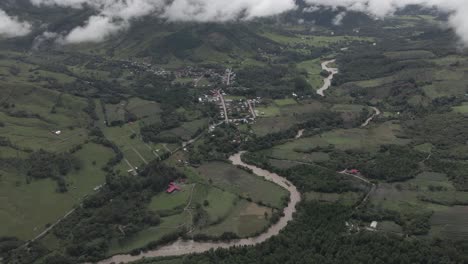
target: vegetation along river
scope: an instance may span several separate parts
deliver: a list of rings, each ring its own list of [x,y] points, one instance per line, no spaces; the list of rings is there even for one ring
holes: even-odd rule
[[[301,200],[301,196],[296,187],[286,179],[279,175],[257,167],[252,165],[248,165],[241,160],[242,151],[228,158],[235,165],[240,165],[250,169],[256,175],[264,178],[288,190],[290,194],[290,200],[286,208],[284,208],[284,215],[278,222],[273,225],[265,232],[255,237],[233,240],[229,242],[202,242],[178,240],[173,243],[154,250],[148,251],[135,256],[132,256],[128,254],[120,255],[116,255],[108,259],[98,262],[100,264],[121,263],[126,263],[138,260],[144,258],[182,255],[194,253],[200,253],[208,251],[212,249],[224,248],[228,248],[236,246],[250,246],[259,244],[278,234],[282,229],[286,227],[289,221],[291,221],[296,210],[296,206]]]

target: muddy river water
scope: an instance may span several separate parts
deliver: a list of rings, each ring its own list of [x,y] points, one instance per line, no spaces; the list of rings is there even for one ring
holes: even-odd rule
[[[227,242],[202,242],[178,240],[168,245],[160,247],[160,248],[142,253],[140,255],[132,256],[128,254],[116,255],[108,259],[98,262],[99,264],[122,263],[127,263],[145,258],[182,255],[194,253],[200,253],[208,251],[212,249],[224,248],[228,248],[236,246],[250,246],[259,244],[278,234],[283,229],[287,226],[288,222],[291,221],[296,210],[296,206],[301,200],[301,196],[297,189],[293,184],[283,177],[275,173],[244,163],[241,159],[242,151],[228,158],[235,165],[240,165],[251,169],[255,175],[262,177],[288,190],[290,194],[290,201],[286,208],[284,208],[284,215],[278,222],[273,225],[265,232],[255,237],[234,240]]]

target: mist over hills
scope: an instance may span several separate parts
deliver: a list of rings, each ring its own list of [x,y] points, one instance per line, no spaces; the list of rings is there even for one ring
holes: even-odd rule
[[[55,42],[62,44],[91,43],[103,42],[114,36],[129,30],[137,30],[136,26],[141,26],[141,21],[157,22],[154,27],[160,27],[159,22],[165,22],[228,23],[245,22],[266,19],[287,19],[294,23],[306,21],[326,26],[355,27],[375,22],[395,13],[399,14],[412,12],[439,13],[455,31],[463,42],[468,42],[468,37],[466,16],[467,4],[463,1],[454,0],[446,1],[433,0],[429,1],[412,0],[408,1],[391,0],[385,1],[361,0],[331,1],[312,0],[280,1],[275,0],[253,1],[211,1],[205,0],[191,1],[179,0],[168,3],[157,0],[134,0],[125,2],[109,0],[69,0],[65,1],[45,0],[22,0],[16,1],[8,0],[0,2],[0,17],[6,26],[0,29],[0,34],[7,38],[25,36],[29,33],[36,37],[42,33],[47,38],[53,38]]]

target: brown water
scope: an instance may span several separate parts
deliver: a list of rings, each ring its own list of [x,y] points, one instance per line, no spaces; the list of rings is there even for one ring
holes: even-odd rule
[[[236,246],[253,246],[264,242],[273,236],[278,235],[280,231],[286,227],[289,221],[293,220],[293,215],[296,211],[296,206],[301,200],[301,196],[296,187],[286,179],[277,174],[242,162],[241,156],[244,152],[239,152],[228,159],[235,165],[240,165],[251,169],[253,173],[270,181],[288,190],[290,194],[290,201],[288,205],[284,210],[284,216],[275,224],[270,227],[267,231],[256,237],[235,240],[228,242],[205,242],[187,241],[179,240],[171,244],[141,254],[136,256],[132,256],[127,254],[120,255],[116,255],[108,259],[98,262],[99,264],[122,263],[127,263],[145,258],[182,255],[194,253],[200,253],[208,251],[212,249],[224,248],[228,248]]]
[[[329,68],[328,65],[335,62],[337,60],[328,60],[330,61],[326,61],[321,64],[322,70],[325,70],[331,73],[328,77],[324,79],[324,84],[318,91],[317,89],[317,94],[318,94],[323,97],[325,96],[324,92],[328,89],[330,88],[331,84],[335,74],[339,73],[338,69],[334,68]]]

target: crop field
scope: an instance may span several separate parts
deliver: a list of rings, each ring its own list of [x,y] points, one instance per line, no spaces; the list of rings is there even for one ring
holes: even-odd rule
[[[459,106],[453,107],[453,110],[458,113],[464,114],[468,114],[468,102],[464,102],[463,104]]]
[[[468,204],[468,193],[464,192],[456,191],[454,187],[445,174],[429,172],[423,172],[413,179],[404,182],[389,184],[380,183],[376,191],[371,194],[370,199],[370,203],[372,208],[377,210],[382,209],[397,212],[402,215],[415,215],[427,213],[432,213],[430,235],[437,236],[466,237],[467,234],[465,225],[468,214],[467,206],[455,206],[458,204]],[[392,224],[387,227],[382,227],[382,230],[393,232]],[[454,235],[457,231],[459,235]]]
[[[110,123],[114,121],[121,121],[125,120],[125,111],[126,103],[124,102],[122,102],[118,104],[106,104],[105,106],[107,119]]]
[[[431,218],[431,235],[434,236],[447,238],[452,239],[466,239],[468,236],[468,227],[466,223],[468,222],[468,206],[456,206],[443,209],[445,210],[436,211]]]
[[[307,72],[307,79],[314,89],[319,89],[323,84],[323,78],[320,74],[322,70],[321,66],[321,62],[320,59],[314,59],[316,60],[312,60],[304,61],[298,64],[298,68],[303,70]]]
[[[294,125],[306,121],[310,116],[310,115],[323,109],[323,105],[317,101],[304,101],[299,104],[297,103],[292,104],[292,100],[283,101],[283,106],[279,106],[276,104],[270,104],[267,106],[257,107],[256,110],[258,113],[259,117],[252,126],[253,131],[258,135],[261,136],[271,133],[279,132],[290,128]]]
[[[274,148],[270,151],[266,151],[264,152],[269,158],[282,160],[286,160],[304,162],[315,162],[326,161],[330,159],[329,154],[327,153],[321,152],[317,152],[303,153],[292,150],[286,149]]]
[[[261,118],[257,119],[255,124],[251,126],[256,134],[261,136],[266,135],[272,133],[278,132],[289,129],[291,127],[296,123],[294,120],[288,117],[269,117],[265,118]]]
[[[9,95],[3,99],[3,104],[10,106],[8,108],[4,107],[0,113],[0,120],[5,124],[0,129],[0,134],[4,137],[8,138],[12,143],[24,149],[42,149],[58,151],[65,151],[71,147],[84,142],[87,138],[87,132],[85,128],[88,121],[88,116],[81,110],[86,106],[86,102],[80,98],[47,90],[46,89],[23,86],[10,90],[2,86],[0,92]],[[62,135],[56,135],[54,132],[58,130],[62,131]]]
[[[421,50],[412,50],[410,51],[387,52],[383,54],[391,59],[398,60],[408,60],[427,59],[431,59],[435,57],[435,56],[436,55],[429,51]]]
[[[295,100],[291,98],[288,98],[284,99],[280,99],[274,100],[274,103],[278,106],[280,107],[292,105],[296,105],[297,104],[296,100]]]
[[[187,141],[191,139],[195,136],[197,131],[202,130],[208,127],[208,120],[206,119],[198,119],[200,120],[196,120],[182,123],[182,125],[176,128],[166,131],[162,132],[161,135],[170,135],[175,136],[182,139],[182,140]]]
[[[280,114],[281,113],[280,108],[274,105],[266,106],[267,107],[262,106],[256,107],[256,110],[259,117],[278,117]]]
[[[24,176],[15,172],[2,171],[0,181],[0,234],[5,235],[16,236],[22,239],[30,239],[42,232],[46,225],[54,222],[80,203],[81,199],[86,195],[94,192],[93,189],[105,182],[105,177],[104,173],[101,169],[113,155],[113,151],[100,145],[90,144],[85,145],[82,149],[75,154],[82,162],[80,171],[74,171],[66,177],[69,191],[66,193],[60,193],[56,192],[56,182],[50,179],[38,180],[34,180],[27,184]]]
[[[307,45],[315,47],[320,47],[329,46],[335,44],[341,44],[345,45],[346,44],[354,41],[358,41],[373,42],[375,39],[367,37],[347,36],[320,36],[300,35],[288,36],[277,33],[271,32],[267,32],[262,34],[263,36],[281,44],[286,45],[296,45],[300,44]]]
[[[158,116],[161,112],[161,108],[160,104],[157,103],[152,101],[145,100],[138,98],[134,97],[134,98],[129,99],[128,103],[126,107],[126,110],[134,114],[139,118],[141,118],[150,117],[154,115]]]
[[[339,203],[347,206],[351,206],[355,204],[362,198],[362,194],[354,192],[347,192],[339,194],[340,193],[330,193],[312,192],[308,192],[304,194],[307,201],[317,201],[324,202]]]
[[[339,112],[360,112],[367,107],[365,106],[353,104],[335,104],[331,109],[332,111]]]
[[[378,222],[377,230],[380,231],[390,233],[398,234],[402,234],[403,230],[401,226],[392,221],[380,221],[382,222]]]
[[[232,232],[237,234],[241,237],[246,237],[251,236],[260,231],[268,226],[268,220],[272,213],[272,209],[258,205],[254,203],[243,200],[239,200],[232,209],[223,222],[197,231],[195,233],[205,234],[213,236],[219,236],[226,232]]]
[[[243,197],[250,198],[255,202],[261,202],[272,207],[281,208],[283,203],[282,202],[283,197],[287,196],[287,191],[273,183],[269,182],[236,167],[225,163],[217,162],[205,163],[197,169],[200,174],[212,181],[213,185],[225,190],[236,194]]]
[[[181,185],[182,191],[180,191],[170,194],[163,192],[153,197],[151,202],[148,208],[152,211],[170,210],[183,207],[187,205],[190,199],[192,192],[192,187],[189,185]]]
[[[387,144],[391,144],[404,145],[409,143],[409,140],[396,137],[401,131],[400,125],[392,122],[387,122],[375,127],[368,129],[338,129],[316,136],[291,141],[282,145],[275,146],[273,150],[280,149],[284,155],[283,159],[287,159],[288,152],[309,152],[318,147],[327,147],[334,144],[335,148],[344,150],[351,149],[365,149],[375,151],[382,145]],[[278,158],[282,156],[277,156]]]
[[[373,79],[362,81],[360,81],[353,83],[361,87],[367,88],[371,88],[388,84],[392,83],[399,80],[407,80],[413,78],[419,82],[428,82],[433,79],[434,73],[432,69],[409,69],[407,70],[403,70],[395,73],[389,76]]]
[[[190,216],[187,212],[183,212],[183,213],[167,217],[161,218],[161,224],[156,227],[150,227],[146,229],[139,232],[130,238],[123,241],[113,241],[109,250],[107,253],[109,256],[114,255],[120,253],[125,253],[129,252],[134,249],[139,248],[146,246],[149,242],[157,241],[163,237],[179,230],[184,227],[188,224],[190,220]]]

